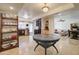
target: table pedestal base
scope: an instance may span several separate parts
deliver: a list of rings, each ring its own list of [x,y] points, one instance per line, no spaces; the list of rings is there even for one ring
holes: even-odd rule
[[[48,47],[45,47],[43,46],[44,49],[45,49],[45,55],[47,55],[47,49]],[[57,51],[58,54],[58,50],[55,45],[52,45],[55,49]],[[41,44],[37,44],[34,49],[34,52],[38,46]],[[50,46],[49,47],[50,47]]]

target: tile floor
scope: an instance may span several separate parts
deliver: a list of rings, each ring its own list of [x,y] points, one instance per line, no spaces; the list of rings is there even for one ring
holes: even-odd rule
[[[44,51],[45,53],[44,49],[44,47],[43,49],[40,45],[36,50],[35,52],[34,49],[35,45],[36,47],[36,43],[37,42],[33,41],[32,36],[23,36],[19,37],[19,48],[16,48],[12,49],[2,52],[0,52],[0,55],[44,55]],[[60,38],[59,42],[56,43],[56,47],[58,48],[59,52],[58,54],[57,53],[53,47],[51,47],[47,49],[47,53],[48,55],[79,55],[79,40],[70,39],[67,37],[61,37],[61,40]]]

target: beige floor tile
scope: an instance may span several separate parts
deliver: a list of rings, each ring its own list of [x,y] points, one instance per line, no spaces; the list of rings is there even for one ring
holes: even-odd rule
[[[45,52],[43,47],[39,46],[36,50],[35,52],[34,50],[34,46],[35,48],[36,43],[37,42],[33,41],[33,37],[31,36],[20,36],[19,39],[19,47],[13,49],[7,50],[3,52],[0,52],[0,55],[44,55],[44,51]],[[60,38],[59,42],[56,43],[56,47],[58,48],[59,52],[58,54],[57,54],[56,50],[52,47],[48,48],[47,51],[48,56],[49,55],[79,55],[79,40],[69,39],[71,38],[65,37],[61,37],[61,40]]]

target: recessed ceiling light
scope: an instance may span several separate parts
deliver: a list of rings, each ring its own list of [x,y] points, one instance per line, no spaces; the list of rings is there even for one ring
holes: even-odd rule
[[[12,10],[14,9],[12,6],[8,7]]]
[[[30,17],[26,14],[22,17],[27,18],[28,18]]]
[[[62,13],[57,14],[60,16],[61,14]]]
[[[15,17],[17,17],[16,13],[14,16]]]

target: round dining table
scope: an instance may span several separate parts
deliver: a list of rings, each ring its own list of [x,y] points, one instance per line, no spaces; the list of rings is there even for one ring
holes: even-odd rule
[[[39,45],[43,47],[44,49],[45,47],[45,56],[47,53],[47,48],[51,47],[52,45],[54,47],[58,54],[58,50],[55,45],[59,40],[60,39],[60,35],[58,34],[37,34],[33,36],[33,40],[36,41],[37,45],[35,46],[34,51],[36,50],[36,49]]]

